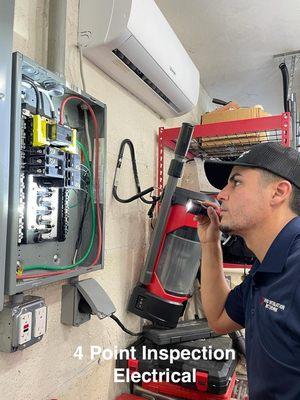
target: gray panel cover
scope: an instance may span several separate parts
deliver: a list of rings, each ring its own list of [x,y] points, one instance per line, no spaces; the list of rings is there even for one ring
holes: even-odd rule
[[[6,247],[6,235],[7,221],[8,199],[9,169],[10,134],[11,84],[11,60],[13,33],[14,5],[14,0],[5,0],[1,1],[0,24],[0,52],[1,56],[0,61],[0,74],[1,78],[0,83],[0,110],[1,132],[0,161],[1,178],[0,181],[0,193],[1,197],[0,212],[1,239],[0,244],[0,311],[3,307],[4,295],[4,275]]]

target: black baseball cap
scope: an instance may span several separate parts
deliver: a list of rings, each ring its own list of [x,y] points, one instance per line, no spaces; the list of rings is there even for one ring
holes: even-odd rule
[[[219,189],[223,189],[226,185],[232,169],[235,166],[242,166],[252,168],[259,168],[268,171],[285,179],[300,189],[300,153],[296,150],[290,147],[285,147],[278,143],[274,142],[267,142],[255,145],[248,151],[242,154],[239,158],[234,161],[223,161],[216,159],[212,159],[204,161],[204,167],[207,178],[211,185]]]

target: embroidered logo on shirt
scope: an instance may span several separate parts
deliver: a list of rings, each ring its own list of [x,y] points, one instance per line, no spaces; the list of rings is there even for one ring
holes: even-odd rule
[[[260,304],[264,305],[266,309],[268,309],[274,312],[282,311],[285,309],[285,305],[281,304],[267,298],[263,297],[261,297],[260,300]]]

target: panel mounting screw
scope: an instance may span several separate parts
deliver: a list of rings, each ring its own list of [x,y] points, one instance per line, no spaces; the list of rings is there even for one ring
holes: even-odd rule
[[[5,94],[1,92],[0,93],[0,100],[4,101],[5,99]]]

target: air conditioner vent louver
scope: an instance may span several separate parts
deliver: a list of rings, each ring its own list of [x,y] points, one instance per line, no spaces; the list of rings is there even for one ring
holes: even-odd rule
[[[129,68],[154,91],[171,107],[177,112],[181,112],[178,108],[151,80],[147,78],[147,76],[143,74],[144,73],[130,61],[119,49],[115,49],[111,51]]]

